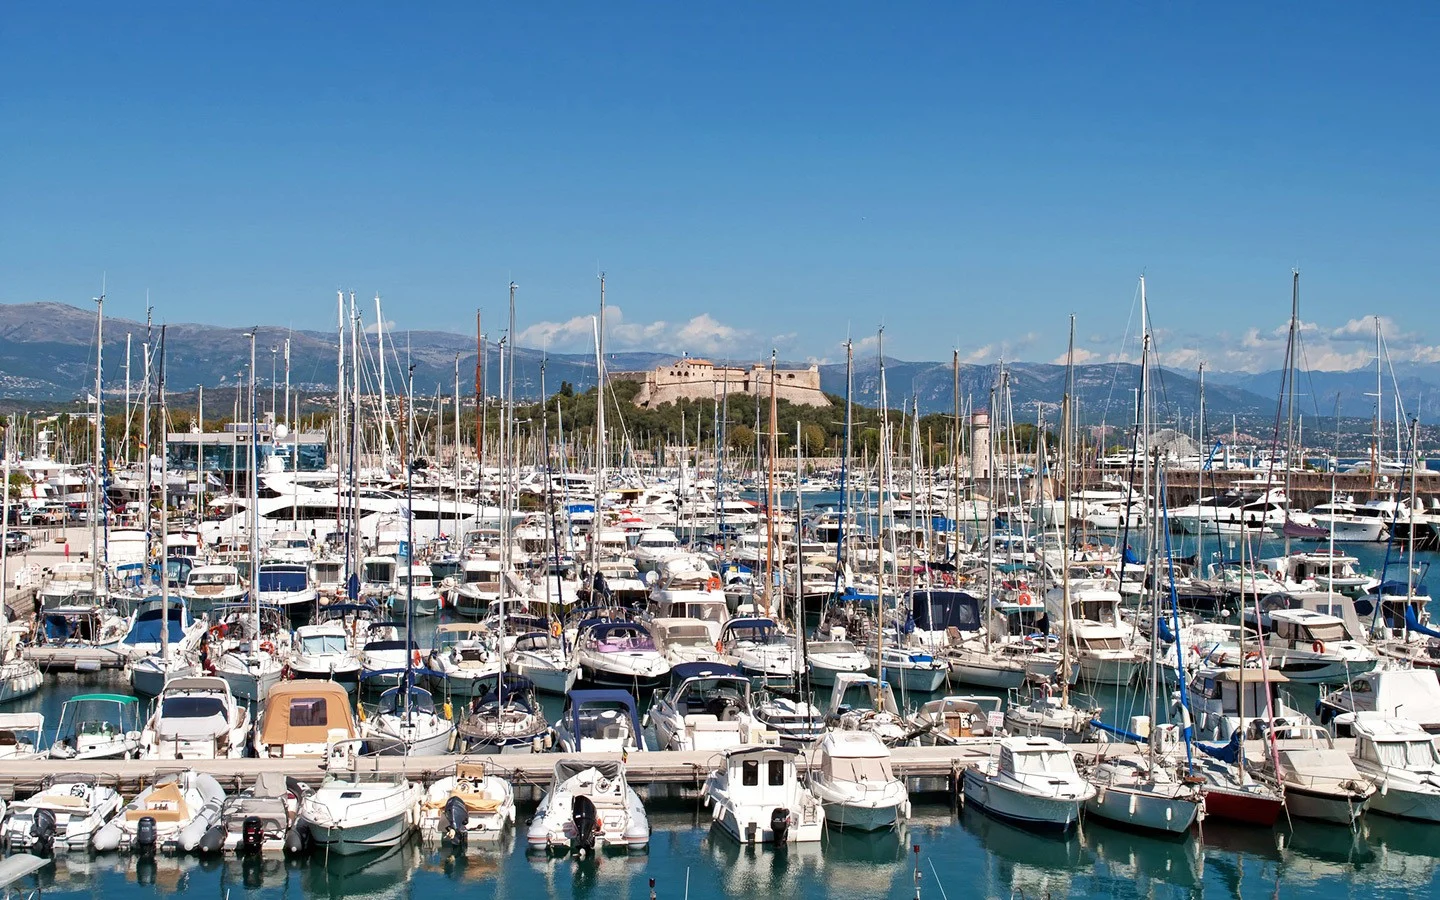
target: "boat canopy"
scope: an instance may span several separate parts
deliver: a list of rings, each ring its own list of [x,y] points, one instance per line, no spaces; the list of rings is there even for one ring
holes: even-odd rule
[[[957,591],[926,590],[913,592],[909,600],[916,627],[927,631],[945,631],[950,626],[962,632],[978,631],[981,627],[980,600],[967,592]]]
[[[628,717],[632,733],[638,741],[643,732],[640,726],[635,700],[628,691],[614,689],[588,689],[586,690],[571,690],[567,695],[565,716],[571,720],[571,731],[575,738],[577,751],[583,749],[582,744],[581,712],[588,708],[622,709]]]
[[[261,744],[280,745],[294,743],[318,744],[327,742],[336,731],[343,732],[342,740],[356,737],[357,731],[348,693],[343,686],[333,681],[316,679],[299,679],[281,682],[270,689],[261,721]]]

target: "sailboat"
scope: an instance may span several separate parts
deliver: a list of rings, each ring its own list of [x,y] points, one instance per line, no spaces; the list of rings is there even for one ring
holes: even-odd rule
[[[34,663],[23,658],[20,652],[19,643],[22,631],[12,630],[9,623],[6,593],[8,585],[8,549],[10,543],[8,533],[0,543],[0,704],[27,696],[38,690],[42,682],[41,672]],[[10,522],[10,499],[9,490],[11,465],[13,457],[12,425],[4,429],[3,479],[0,483],[4,485],[3,510],[0,522]]]
[[[1087,812],[1132,827],[1173,834],[1184,834],[1197,822],[1203,803],[1199,777],[1178,774],[1166,751],[1174,749],[1163,742],[1178,731],[1173,725],[1149,730],[1158,717],[1161,681],[1158,661],[1159,627],[1152,629],[1148,690],[1150,714],[1143,723],[1149,734],[1120,734],[1145,746],[1139,754],[1111,754],[1108,747],[1100,752],[1083,772],[1096,791],[1085,803]],[[1143,275],[1140,284],[1142,344],[1140,368],[1140,444],[1146,449],[1139,454],[1145,468],[1143,493],[1149,496],[1149,451],[1150,406],[1148,373],[1152,346]],[[1146,516],[1146,544],[1150,571],[1157,569],[1156,550],[1159,543],[1154,516]],[[1151,607],[1156,620],[1162,615],[1157,595],[1152,589]],[[1165,495],[1163,480],[1157,493]],[[1068,421],[1064,440],[1069,444]],[[1113,733],[1119,730],[1097,725]]]
[[[437,710],[432,694],[418,684],[420,678],[444,679],[444,673],[418,668],[419,652],[406,653],[404,668],[399,670],[383,670],[367,674],[364,679],[396,677],[397,683],[382,694],[375,714],[363,723],[360,730],[368,751],[384,755],[433,755],[448,752],[455,738],[456,728],[447,702]],[[413,499],[413,467],[407,459],[406,471],[407,487],[407,541],[410,554],[414,552],[414,517],[409,506]],[[407,434],[413,437],[413,365],[410,365],[407,387]],[[406,635],[413,634],[413,581],[406,580]]]

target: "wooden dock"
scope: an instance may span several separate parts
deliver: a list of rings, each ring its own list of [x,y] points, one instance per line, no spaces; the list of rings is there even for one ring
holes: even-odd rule
[[[23,658],[35,663],[44,673],[57,672],[95,672],[104,669],[124,669],[132,654],[119,648],[48,646],[26,646],[22,651]]]

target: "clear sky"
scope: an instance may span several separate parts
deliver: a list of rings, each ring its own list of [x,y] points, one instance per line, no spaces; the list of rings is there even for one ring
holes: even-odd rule
[[[106,3],[8,4],[0,25],[0,302],[89,301],[105,273],[115,312],[140,318],[148,288],[160,320],[329,328],[335,288],[382,294],[397,328],[468,330],[477,306],[498,320],[510,279],[519,282],[522,340],[583,351],[603,269],[617,313],[611,345],[718,355],[836,358],[848,330],[863,338],[885,322],[887,353],[901,358],[1052,359],[1063,354],[1068,314],[1077,313],[1082,357],[1120,354],[1143,270],[1167,362],[1242,369],[1279,362],[1274,332],[1288,316],[1290,268],[1299,266],[1312,365],[1341,368],[1369,358],[1361,316],[1385,315],[1393,350],[1414,360],[1440,359],[1436,323],[1440,4],[859,3]]]

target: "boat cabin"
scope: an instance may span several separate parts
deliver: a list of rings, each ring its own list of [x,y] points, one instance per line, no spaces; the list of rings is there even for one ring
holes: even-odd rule
[[[297,679],[281,682],[271,688],[260,715],[254,743],[257,755],[262,758],[321,758],[326,756],[326,745],[356,738],[358,731],[348,694],[343,686],[328,680]]]

